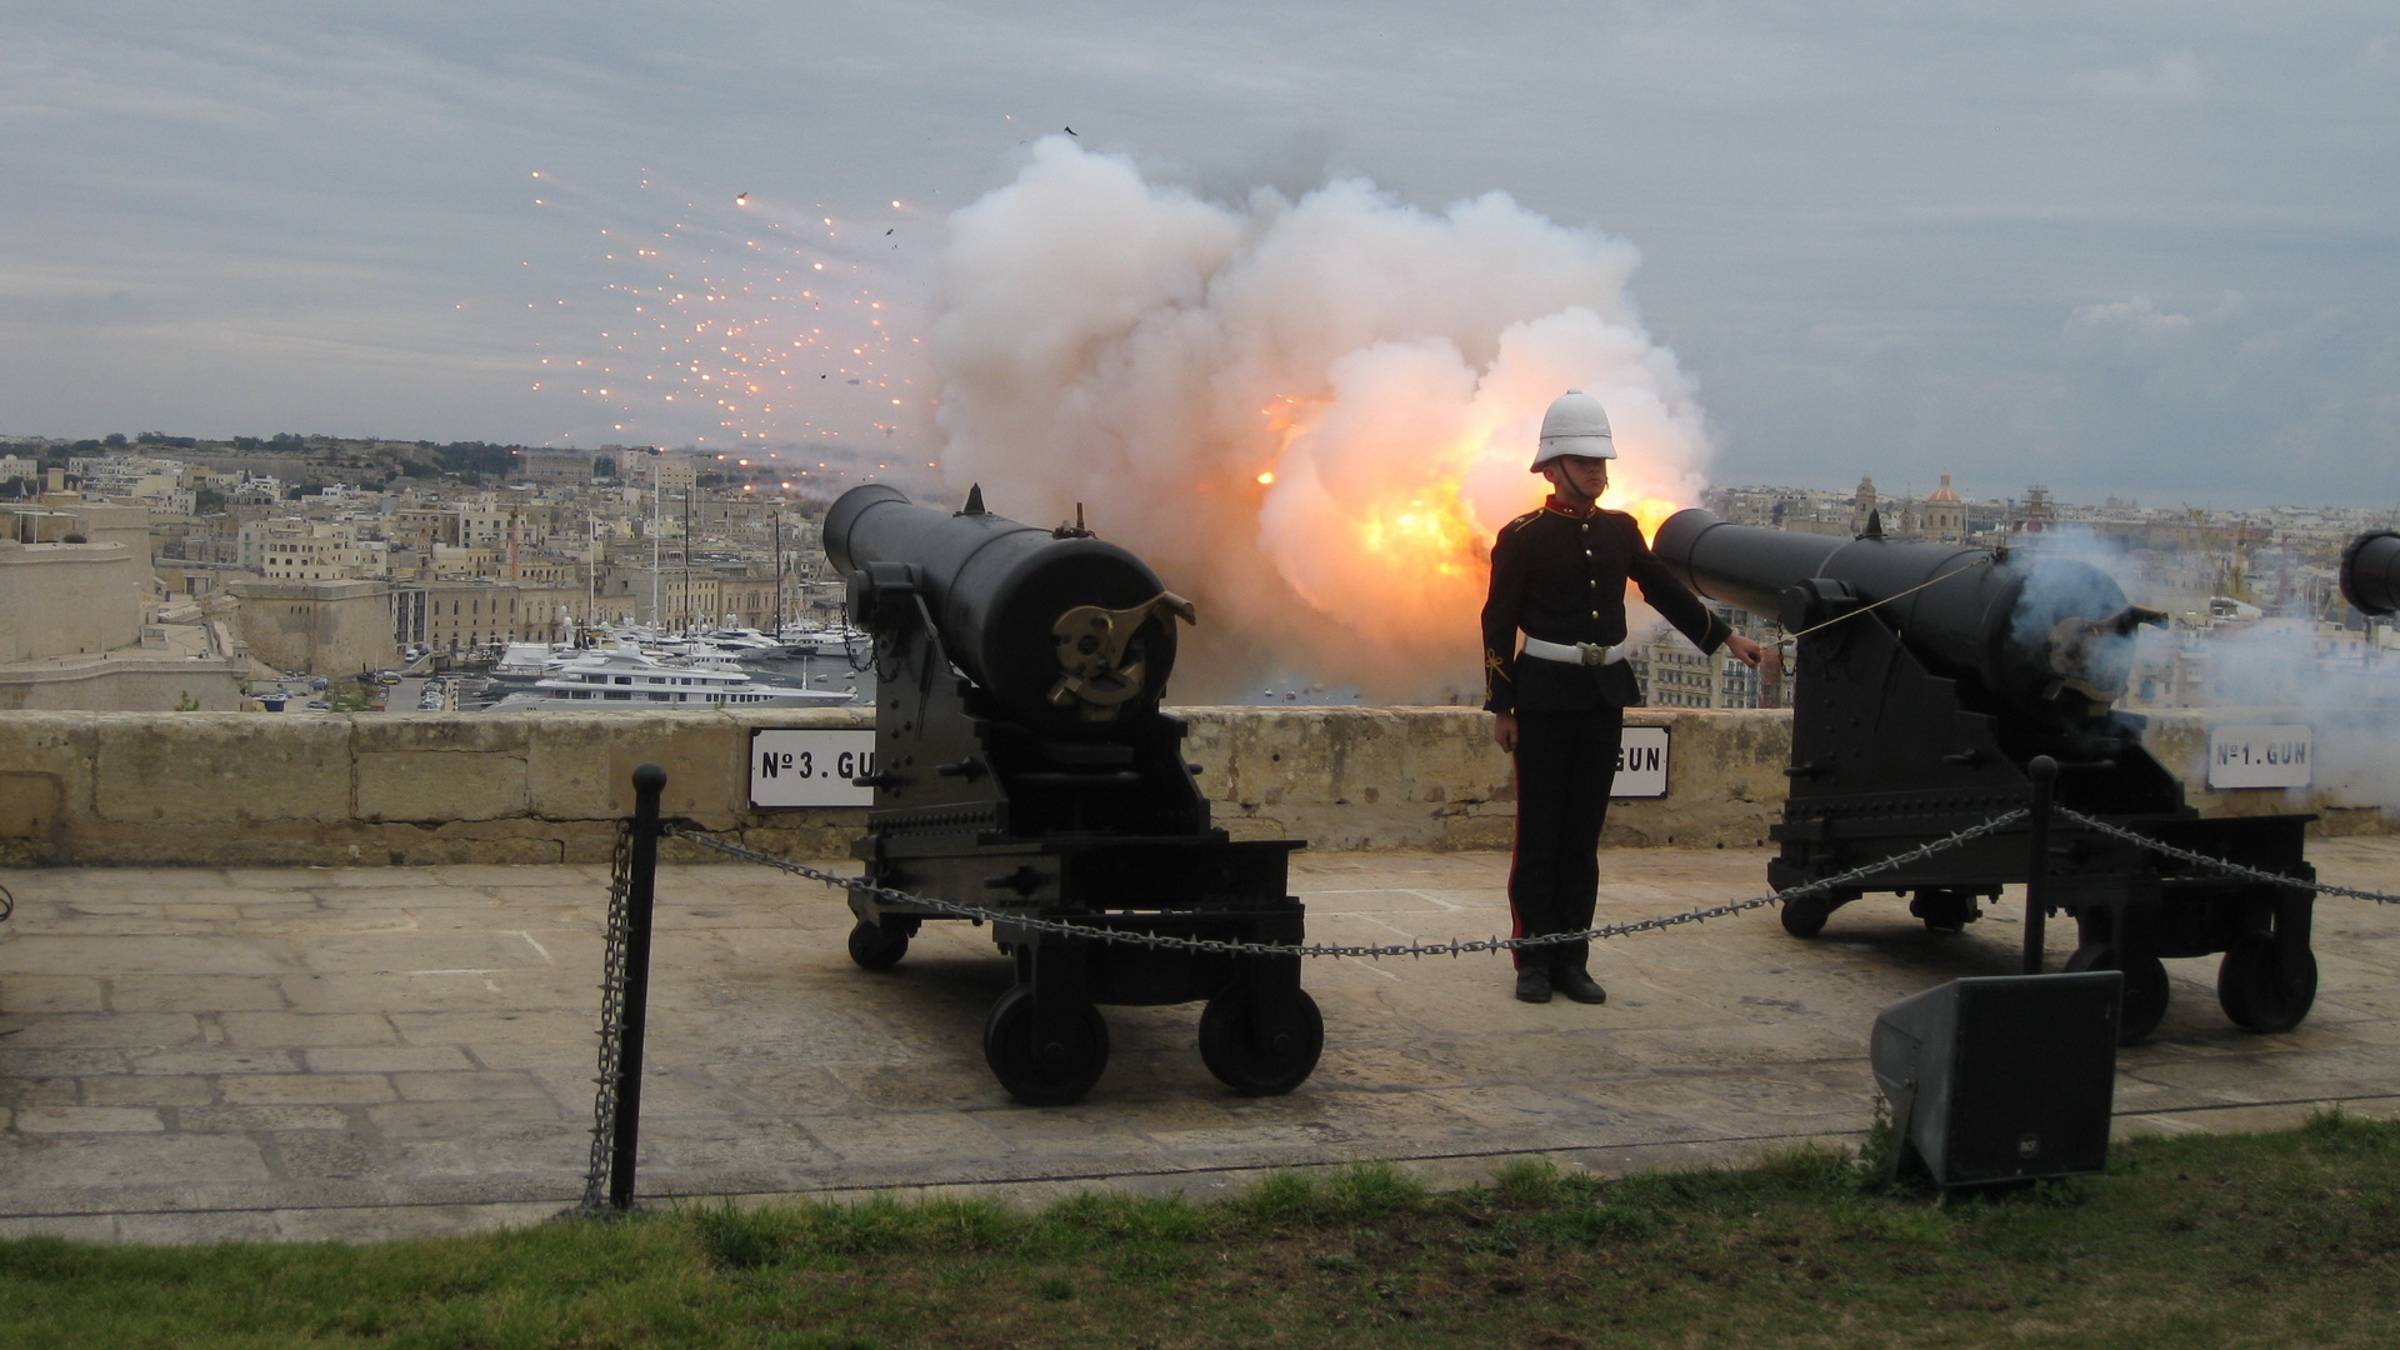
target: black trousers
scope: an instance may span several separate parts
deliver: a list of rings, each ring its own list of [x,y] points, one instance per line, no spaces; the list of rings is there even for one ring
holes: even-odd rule
[[[1517,800],[1515,839],[1508,889],[1516,937],[1534,936],[1590,929],[1595,911],[1599,872],[1597,852],[1623,736],[1623,709],[1604,704],[1590,711],[1567,713],[1518,712],[1519,739],[1514,758]],[[1583,970],[1588,957],[1588,942],[1515,952],[1517,969]]]

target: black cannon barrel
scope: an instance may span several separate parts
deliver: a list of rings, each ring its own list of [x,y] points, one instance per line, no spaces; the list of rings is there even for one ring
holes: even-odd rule
[[[2342,595],[2351,605],[2370,616],[2387,616],[2400,609],[2400,533],[2384,530],[2361,534],[2347,546],[2342,557],[2339,576]]]
[[[1653,550],[1696,592],[1799,630],[1837,617],[1867,605],[1932,671],[1972,682],[1999,699],[2026,704],[2054,703],[2063,686],[2104,705],[2122,692],[2132,665],[2132,627],[2148,613],[2131,609],[2121,588],[2097,567],[2066,559],[2029,560],[1992,550],[1939,543],[1810,535],[1725,522],[1706,510],[1692,509],[1676,513],[1659,530]]]
[[[1124,612],[1160,599],[1165,587],[1147,563],[1120,547],[1083,534],[1032,527],[980,509],[980,492],[970,499],[970,509],[954,513],[914,504],[895,487],[869,483],[846,491],[829,510],[823,531],[827,557],[839,571],[852,575],[878,562],[911,566],[948,658],[1018,718],[1033,725],[1069,726],[1090,720],[1092,709],[1057,697],[1062,677],[1058,622],[1070,611],[1085,607]],[[1174,663],[1176,639],[1172,618],[1161,615],[1141,623],[1127,667],[1138,671],[1139,691],[1126,701],[1129,709],[1156,708]]]

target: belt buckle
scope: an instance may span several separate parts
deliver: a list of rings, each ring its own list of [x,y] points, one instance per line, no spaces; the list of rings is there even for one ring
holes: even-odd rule
[[[1585,642],[1577,644],[1580,654],[1581,664],[1588,667],[1595,667],[1605,664],[1608,650],[1605,645]]]

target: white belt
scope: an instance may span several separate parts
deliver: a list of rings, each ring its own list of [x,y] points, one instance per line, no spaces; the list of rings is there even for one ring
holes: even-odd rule
[[[1625,658],[1624,644],[1605,645],[1592,643],[1557,643],[1526,636],[1523,646],[1523,655],[1546,660],[1590,666],[1598,666],[1618,663]]]

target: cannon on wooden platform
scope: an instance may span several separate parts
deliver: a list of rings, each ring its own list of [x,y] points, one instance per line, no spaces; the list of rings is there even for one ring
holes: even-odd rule
[[[851,618],[873,635],[878,684],[874,799],[859,851],[865,882],[851,891],[850,956],[867,970],[895,964],[924,920],[951,916],[895,892],[960,901],[1001,912],[992,936],[1015,964],[1016,981],[987,1017],[983,1045],[993,1073],[1016,1098],[1035,1105],[1074,1102],[1095,1084],[1109,1056],[1108,1030],[1097,1004],[1157,1005],[1207,999],[1197,1031],[1203,1062],[1222,1082],[1248,1095],[1285,1093],[1309,1077],[1323,1048],[1322,1016],[1300,984],[1299,958],[1199,951],[1057,933],[1044,922],[1191,938],[1293,945],[1303,937],[1303,905],[1287,892],[1289,857],[1299,840],[1232,840],[1212,819],[1182,750],[1186,727],[1159,707],[1176,658],[1178,626],[1196,615],[1140,558],[1080,527],[1033,528],[985,511],[979,487],[957,513],[917,505],[888,485],[852,488],[831,507],[823,532],[829,561],[847,576]]]
[[[1948,544],[1818,536],[1725,523],[1705,510],[1684,510],[1661,526],[1654,549],[1697,593],[1774,619],[1797,637],[1790,786],[1769,880],[1784,890],[1922,845],[2028,803],[2036,758],[2057,762],[2056,802],[2159,843],[2308,882],[2315,874],[2302,857],[2307,814],[2204,819],[2186,803],[2180,782],[2142,745],[2142,718],[2113,708],[2127,686],[2137,628],[2162,616],[2132,605],[2105,572],[2077,562]],[[2043,912],[2064,911],[2077,919],[2080,945],[2067,968],[2124,972],[2123,1041],[2136,1043],[2154,1031],[2168,1003],[2164,958],[2221,953],[2217,997],[2229,1018],[2252,1031],[2286,1031],[2304,1019],[2316,992],[2309,891],[2228,876],[2059,819],[2048,828]],[[1878,876],[1874,887],[1910,896],[1910,910],[1936,931],[1962,930],[2003,887],[2031,875],[2030,824],[1986,835]],[[1860,890],[1788,901],[1781,918],[1792,935],[1812,938]]]

